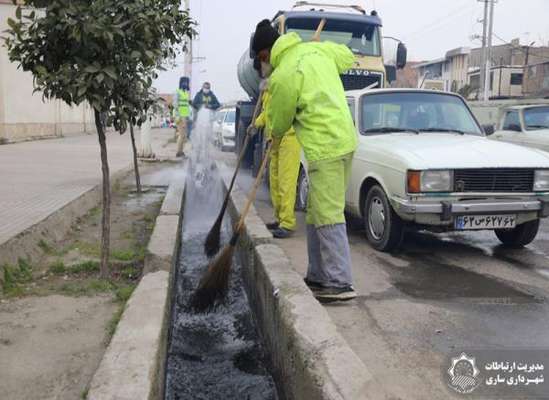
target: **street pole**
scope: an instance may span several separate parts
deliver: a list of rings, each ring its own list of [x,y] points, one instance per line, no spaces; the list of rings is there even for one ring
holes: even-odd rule
[[[488,15],[488,11],[489,7],[488,0],[478,0],[484,2],[484,15],[483,22],[482,45],[481,60],[479,66],[480,75],[479,78],[479,92],[484,94],[485,80],[485,67],[487,56],[487,48],[486,43],[487,35]]]
[[[487,41],[487,49],[486,53],[487,57],[485,67],[485,76],[484,93],[483,100],[488,102],[489,98],[489,92],[490,86],[489,84],[491,76],[490,72],[491,62],[491,57],[493,30],[493,25],[495,0],[489,0],[490,4],[490,8],[489,23]]]
[[[502,81],[503,63],[503,57],[500,58],[499,69],[499,76],[498,93],[498,97],[501,97],[501,89]],[[510,89],[510,84],[509,86],[509,91]],[[510,96],[510,93],[509,94]]]

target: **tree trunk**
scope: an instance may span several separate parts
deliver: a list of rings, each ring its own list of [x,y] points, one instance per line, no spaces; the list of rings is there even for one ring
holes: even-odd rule
[[[137,155],[137,151],[135,141],[134,132],[134,128],[133,124],[130,123],[130,134],[132,145],[133,152],[134,170],[135,174],[136,184],[137,193],[141,194],[141,186],[139,169]]]
[[[102,278],[109,278],[109,266],[110,240],[110,212],[111,202],[110,179],[106,141],[104,127],[101,120],[101,114],[96,110],[94,111],[95,119],[95,123],[98,135],[101,153],[102,179],[102,223],[101,246],[101,261],[100,272]]]

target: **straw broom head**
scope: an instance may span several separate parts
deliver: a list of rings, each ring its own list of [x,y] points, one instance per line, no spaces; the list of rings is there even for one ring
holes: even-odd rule
[[[225,246],[214,260],[210,264],[206,272],[202,278],[197,289],[193,294],[190,301],[190,308],[195,312],[202,313],[206,313],[214,310],[225,297],[228,289],[228,285],[236,243],[238,235],[235,235],[229,244]]]
[[[204,244],[204,250],[207,256],[210,258],[216,255],[220,248],[220,244],[221,230],[223,218],[225,211],[226,206],[224,206],[221,211],[207,236],[206,240]]]

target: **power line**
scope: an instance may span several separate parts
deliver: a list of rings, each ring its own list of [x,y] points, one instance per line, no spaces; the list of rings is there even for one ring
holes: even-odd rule
[[[437,27],[441,24],[447,20],[463,15],[467,13],[477,6],[475,5],[463,8],[463,3],[460,7],[453,10],[444,16],[441,17],[430,23],[425,25],[417,30],[409,34],[403,36],[407,39],[416,35],[432,29]]]
[[[525,50],[521,45],[516,46],[515,44],[504,39],[495,33],[492,35],[502,42],[507,45],[511,45],[512,46],[517,50],[521,52],[526,55],[534,56],[539,58],[549,60],[549,56],[540,55],[533,53],[529,50]]]

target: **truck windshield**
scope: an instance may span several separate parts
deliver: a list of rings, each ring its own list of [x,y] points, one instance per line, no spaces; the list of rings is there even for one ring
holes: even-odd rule
[[[326,24],[321,36],[321,41],[331,41],[340,44],[345,44],[356,54],[360,55],[377,56],[381,55],[379,32],[378,26],[362,22],[348,21],[329,19]],[[289,18],[286,22],[286,32],[296,32],[305,41],[310,41],[320,22],[320,19],[314,18]]]
[[[524,110],[524,119],[525,125],[527,130],[549,129],[549,106],[545,107],[528,108]]]
[[[366,135],[375,135],[406,131],[418,133],[427,132],[469,134],[483,136],[481,129],[469,110],[459,97],[438,93],[410,92],[391,92],[387,93],[366,94],[362,96],[361,111],[361,134]]]

